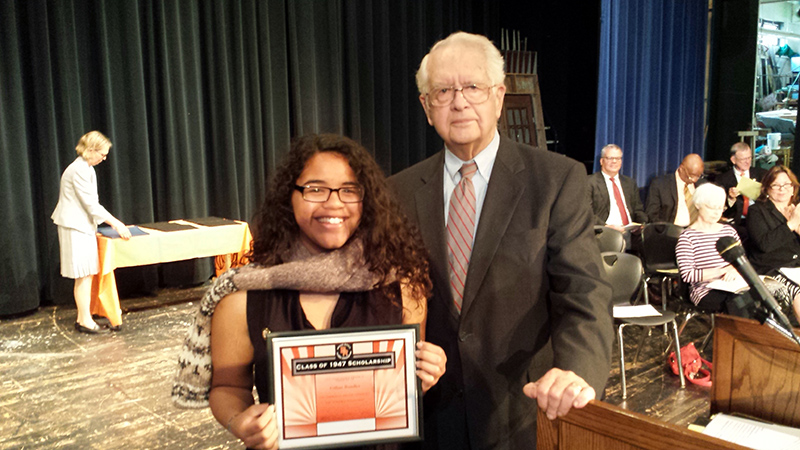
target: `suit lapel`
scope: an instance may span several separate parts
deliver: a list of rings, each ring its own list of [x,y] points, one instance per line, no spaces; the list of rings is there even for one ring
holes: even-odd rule
[[[418,219],[417,223],[422,237],[430,255],[431,280],[444,280],[446,284],[432,287],[439,292],[438,297],[446,301],[447,306],[454,318],[458,320],[459,314],[454,304],[449,283],[449,267],[447,251],[446,232],[444,217],[443,175],[444,151],[442,151],[431,162],[429,169],[422,177],[422,185],[415,193],[416,212]]]
[[[674,210],[672,216],[673,223],[677,214],[678,204],[678,196],[677,181],[676,176],[673,172],[668,178],[670,184],[669,191],[672,198],[670,199],[672,200],[671,204],[674,205]]]
[[[516,174],[524,169],[524,164],[517,153],[513,143],[502,137],[488,187],[482,210],[468,270],[463,299],[461,315],[467,314],[475,298],[513,215],[525,188],[525,184],[516,178]]]
[[[596,172],[597,175],[593,175],[596,186],[596,190],[602,198],[602,205],[609,205],[609,209],[608,213],[610,214],[611,203],[610,198],[608,194],[608,189],[605,178],[601,172]],[[607,220],[608,215],[607,213],[606,218]]]
[[[630,222],[635,222],[635,218],[632,216],[635,214],[634,209],[634,205],[637,203],[634,198],[634,195],[639,195],[638,191],[633,187],[632,179],[621,175],[619,175],[620,181],[622,188],[622,194],[625,198],[627,206],[629,218]]]

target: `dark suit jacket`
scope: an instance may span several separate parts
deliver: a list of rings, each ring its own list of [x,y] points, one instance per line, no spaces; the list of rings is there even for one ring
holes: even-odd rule
[[[729,207],[723,212],[723,216],[729,218],[733,218],[733,224],[737,226],[741,224],[743,206],[744,204],[743,196],[739,195],[733,205]],[[721,174],[716,178],[715,183],[724,188],[727,196],[728,190],[732,187],[736,187],[738,183],[733,169]],[[766,170],[756,167],[751,167],[749,170],[749,174],[752,179],[760,182],[766,173]]]
[[[586,194],[586,174],[582,165],[559,154],[522,145],[502,137],[486,195],[467,276],[461,316],[455,311],[449,284],[443,192],[444,150],[389,179],[410,219],[417,224],[430,255],[434,297],[428,303],[427,340],[443,347],[448,357],[446,373],[424,397],[425,447],[435,449],[535,449],[536,403],[522,394],[523,384],[536,380],[553,366],[572,371],[585,378],[601,396],[609,374],[613,329],[610,294],[593,233],[593,221]]]
[[[766,274],[770,271],[782,267],[794,267],[800,265],[800,237],[788,228],[786,218],[777,209],[771,201],[767,200],[763,202],[757,201],[749,208],[746,223],[749,236],[748,247],[748,256],[755,270],[761,274]]]
[[[646,204],[646,213],[649,219],[653,222],[665,222],[674,223],[677,212],[677,201],[678,197],[675,172],[672,172],[661,176],[652,180],[648,193]]]
[[[674,171],[653,179],[650,184],[645,208],[645,212],[651,222],[665,222],[674,223],[677,212],[677,202],[678,196],[675,171]],[[696,187],[709,181],[704,178],[702,178],[695,183]]]
[[[604,225],[609,215],[611,202],[603,173],[599,171],[589,176],[588,181],[591,203],[596,225]],[[648,218],[644,211],[639,194],[639,190],[634,179],[623,175],[619,174],[619,180],[629,213],[631,222],[646,223]]]

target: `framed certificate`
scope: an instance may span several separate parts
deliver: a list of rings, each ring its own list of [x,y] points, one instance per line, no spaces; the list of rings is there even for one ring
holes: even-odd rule
[[[421,391],[419,381],[415,374],[415,351],[419,336],[419,326],[415,324],[384,327],[372,327],[293,332],[276,332],[267,335],[267,355],[271,373],[270,402],[274,404],[279,433],[279,448],[284,449],[298,448],[311,449],[419,440],[422,436],[421,423]]]

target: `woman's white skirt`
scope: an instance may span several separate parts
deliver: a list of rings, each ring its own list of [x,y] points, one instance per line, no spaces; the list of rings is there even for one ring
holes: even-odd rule
[[[94,234],[91,235],[69,228],[58,226],[58,232],[60,252],[61,276],[74,279],[97,274],[99,270],[97,239]]]

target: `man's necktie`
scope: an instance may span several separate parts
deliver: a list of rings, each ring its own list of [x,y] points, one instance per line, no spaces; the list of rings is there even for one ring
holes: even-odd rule
[[[629,220],[628,216],[622,197],[620,190],[615,182],[614,177],[609,177],[613,187],[613,191],[615,199],[622,221],[622,225],[624,226],[629,224]]]
[[[743,204],[742,215],[745,216],[747,215],[750,199],[746,196],[742,194],[743,200]],[[744,177],[745,176],[745,172],[743,171],[741,172],[740,173],[740,177]]]
[[[459,312],[461,311],[465,282],[472,249],[476,209],[476,200],[474,187],[472,179],[477,170],[477,164],[473,162],[464,164],[459,171],[463,177],[455,188],[450,200],[447,228],[448,235],[447,239],[450,273],[450,283],[455,305]]]
[[[689,214],[690,218],[690,223],[694,222],[697,216],[697,210],[692,202],[692,192],[690,191],[689,184],[685,184],[684,189],[684,194],[685,200]]]

